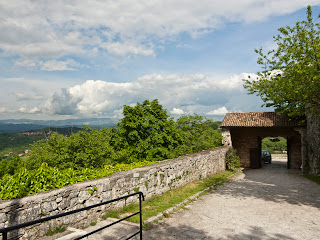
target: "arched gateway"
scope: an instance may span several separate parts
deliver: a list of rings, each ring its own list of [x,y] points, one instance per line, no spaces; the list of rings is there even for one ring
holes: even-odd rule
[[[261,168],[263,164],[261,160],[261,140],[265,137],[275,137],[280,136],[287,139],[287,153],[288,157],[287,168],[296,169],[302,168],[303,172],[306,161],[305,138],[306,125],[297,120],[290,120],[273,112],[248,112],[246,113],[227,113],[221,125],[225,145],[229,145],[236,149],[241,161],[242,167],[249,168]]]

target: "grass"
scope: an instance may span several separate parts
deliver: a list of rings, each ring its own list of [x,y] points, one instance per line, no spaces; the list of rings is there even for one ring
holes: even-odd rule
[[[303,176],[310,180],[317,183],[318,184],[320,184],[320,177],[318,176],[305,175]]]
[[[56,229],[51,229],[50,226],[48,232],[45,234],[48,236],[52,236],[58,233],[61,233],[65,231],[66,230],[66,226],[62,225],[55,228]]]
[[[163,212],[168,209],[182,202],[189,197],[208,188],[213,189],[223,184],[228,181],[228,177],[237,172],[239,170],[228,170],[218,174],[214,175],[205,179],[199,180],[188,184],[180,188],[174,189],[171,190],[158,196],[155,196],[143,202],[142,205],[143,210],[142,219],[144,221]],[[113,210],[109,211],[103,218],[105,219],[109,217],[118,218],[122,218],[123,216],[131,214],[139,211],[139,204],[130,204],[117,211]],[[128,219],[128,221],[139,223],[139,214]],[[165,216],[166,217],[170,216],[167,213]]]
[[[96,220],[92,222],[91,221],[90,226],[95,226],[97,224],[97,220]]]
[[[120,218],[119,213],[118,211],[114,210],[109,210],[107,214],[101,217],[104,219],[104,220],[108,218],[118,218],[118,219]]]

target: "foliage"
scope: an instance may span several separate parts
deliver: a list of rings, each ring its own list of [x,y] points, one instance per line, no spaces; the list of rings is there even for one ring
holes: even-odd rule
[[[229,148],[227,152],[226,153],[225,161],[226,159],[226,165],[227,169],[233,169],[240,168],[240,157],[236,155],[236,149],[233,148]]]
[[[60,134],[54,133],[45,141],[39,141],[33,145],[27,167],[29,169],[35,169],[45,162],[52,167],[57,167],[60,169],[72,168],[76,169],[85,168],[99,168],[106,164],[110,164],[113,151],[112,147],[110,145],[110,135],[108,129],[104,128],[99,130],[85,127],[83,130],[73,134],[69,138]]]
[[[142,104],[138,103],[135,107],[125,106],[123,112],[124,117],[119,123],[117,128],[103,128],[99,130],[86,127],[70,136],[67,136],[54,132],[47,138],[36,142],[32,145],[29,158],[14,158],[0,161],[0,198],[14,198],[24,196],[28,194],[40,192],[85,180],[105,177],[113,173],[147,165],[151,163],[178,156],[220,146],[222,137],[217,124],[200,116],[185,116],[175,121],[169,117],[157,100],[150,102],[146,100]]]
[[[55,167],[51,167],[44,163],[37,169],[29,170],[23,168],[11,175],[7,174],[0,179],[0,199],[9,199],[22,197],[29,194],[43,192],[52,189],[92,179],[102,178],[111,175],[112,173],[124,171],[149,165],[154,162],[142,161],[129,164],[125,164],[121,163],[113,165],[106,165],[102,168],[93,169],[85,168],[76,170],[71,168],[60,170]]]
[[[62,232],[66,231],[67,227],[63,225],[61,225],[57,227],[53,229],[52,230],[50,226],[49,229],[47,233],[45,234],[48,236],[52,236],[58,233],[62,233]]]
[[[40,140],[45,137],[43,136],[45,135],[26,136],[17,134],[18,133],[0,133],[0,160],[2,159],[11,158],[15,156],[20,153],[24,153],[24,151],[30,147],[30,144],[32,144],[36,141]],[[14,153],[8,157],[3,156],[10,153],[10,151]]]
[[[266,54],[262,53],[262,48],[254,50],[260,55],[257,62],[261,66],[263,71],[259,72],[256,80],[246,79],[244,87],[249,90],[250,94],[256,94],[262,98],[266,106],[273,106],[277,111],[282,112],[291,117],[306,115],[306,110],[311,112],[315,110],[314,106],[319,106],[320,98],[320,23],[313,20],[312,15],[312,9],[308,5],[307,12],[307,21],[298,22],[292,27],[288,26],[279,28],[279,34],[274,39],[277,45],[277,49],[270,51]]]
[[[304,176],[304,177],[318,184],[320,184],[320,176],[305,175]]]
[[[193,116],[184,116],[180,117],[177,121],[178,128],[182,130],[185,141],[185,144],[181,147],[185,148],[182,153],[189,153],[198,152],[202,150],[207,149],[213,148],[221,145],[222,141],[222,137],[221,132],[217,130],[219,126],[217,123],[196,114]]]
[[[0,179],[3,175],[7,174],[12,175],[20,169],[23,165],[23,163],[21,159],[17,156],[16,156],[11,159],[4,159],[0,161]]]
[[[178,146],[182,144],[183,140],[181,133],[175,126],[173,119],[168,117],[166,110],[159,104],[157,98],[151,102],[145,100],[142,104],[137,103],[136,107],[124,106],[123,112],[124,118],[119,121],[118,129],[120,140],[116,146],[118,148],[127,149],[128,153],[129,161],[139,161],[143,159],[150,160],[155,159],[153,160],[167,159],[175,156],[173,153]]]
[[[281,137],[266,137],[268,138],[264,138],[262,141],[261,149],[263,150],[267,150],[273,154],[274,153],[276,153],[276,151],[286,151],[287,149],[287,141],[285,138]]]
[[[48,133],[53,131],[66,136],[70,136],[73,133],[77,133],[80,129],[78,128],[72,127],[68,127],[64,128],[55,128],[50,130],[49,128],[40,129],[36,130],[32,130],[28,131],[29,135],[27,134],[22,134],[27,132],[13,133],[0,133],[0,159],[10,159],[15,156],[16,156],[21,153],[25,153],[23,152],[27,149],[30,149],[30,145],[37,141],[38,141],[47,137]],[[13,154],[11,154],[7,157],[3,156],[6,155],[11,152],[13,152]],[[37,133],[35,134],[32,133]]]

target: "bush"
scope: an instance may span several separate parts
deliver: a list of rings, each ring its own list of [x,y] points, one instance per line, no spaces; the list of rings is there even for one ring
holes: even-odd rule
[[[19,198],[34,193],[38,193],[83,181],[106,177],[116,172],[126,171],[131,169],[138,168],[152,164],[154,162],[142,161],[129,164],[123,164],[121,163],[113,165],[106,165],[102,168],[93,169],[85,168],[75,170],[70,168],[61,170],[55,167],[50,167],[47,163],[43,163],[38,169],[30,170],[24,168],[20,169],[12,175],[6,174],[0,180],[0,199],[8,199]]]
[[[226,153],[225,159],[226,161],[226,167],[227,169],[231,169],[240,168],[240,157],[236,155],[236,151],[235,149],[231,147],[231,149],[230,147]]]
[[[117,127],[109,129],[103,128],[99,130],[86,127],[70,136],[65,136],[54,132],[46,139],[34,143],[31,148],[30,157],[23,159],[18,157],[8,160],[0,160],[0,198],[5,199],[15,198],[56,188],[82,181],[104,177],[116,172],[123,171],[151,164],[151,163],[221,146],[222,136],[217,123],[197,115],[193,116],[184,116],[175,121],[169,117],[157,100],[150,102],[146,100],[142,104],[138,103],[135,107],[125,106],[123,112],[124,118],[120,120]],[[232,161],[234,168],[239,166]]]

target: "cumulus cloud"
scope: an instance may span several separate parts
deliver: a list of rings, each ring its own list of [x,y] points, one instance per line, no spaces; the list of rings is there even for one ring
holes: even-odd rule
[[[21,60],[15,62],[16,66],[34,67],[34,63],[29,59],[57,59],[63,57],[85,55],[106,51],[112,55],[121,56],[134,55],[153,56],[157,47],[164,41],[170,41],[183,32],[193,37],[198,37],[221,27],[225,24],[231,22],[251,22],[262,21],[271,16],[281,15],[291,13],[310,4],[319,5],[320,0],[302,0],[298,1],[286,0],[230,0],[226,1],[210,0],[197,1],[191,0],[162,0],[156,1],[142,0],[138,1],[122,0],[113,1],[109,0],[86,1],[62,0],[51,1],[12,0],[0,2],[0,16],[4,20],[0,22],[0,32],[5,33],[0,35],[0,48],[5,56],[21,56]],[[74,70],[72,65],[61,62],[45,62],[41,69],[48,71],[54,70]]]
[[[76,114],[78,110],[76,109],[78,108],[77,104],[82,100],[81,97],[74,95],[70,93],[70,90],[63,88],[60,93],[56,92],[53,95],[48,103],[47,102],[46,108],[51,114],[66,115],[71,115]]]
[[[229,112],[226,107],[220,107],[220,108],[213,110],[207,113],[207,115],[225,115],[226,113],[230,113]]]
[[[165,109],[173,109],[169,112],[176,115],[197,113],[203,115],[222,115],[228,112],[227,108],[231,108],[231,112],[235,108],[245,110],[246,100],[246,94],[242,90],[242,79],[247,75],[245,73],[229,77],[215,76],[209,76],[202,74],[185,75],[173,74],[161,75],[163,74],[152,74],[143,76],[131,82],[123,83],[119,83],[96,80],[89,80],[82,84],[71,87],[67,89],[62,89],[60,93],[55,93],[47,103],[46,108],[51,114],[71,115],[114,116],[119,116],[123,105],[135,106],[136,102],[141,102],[147,99],[151,100],[158,99]],[[229,100],[237,96],[241,96],[242,102],[238,100],[233,108]],[[221,107],[222,103],[226,107]]]
[[[181,109],[179,108],[172,108],[174,109],[170,111],[170,113],[176,115],[181,115],[186,113]]]

